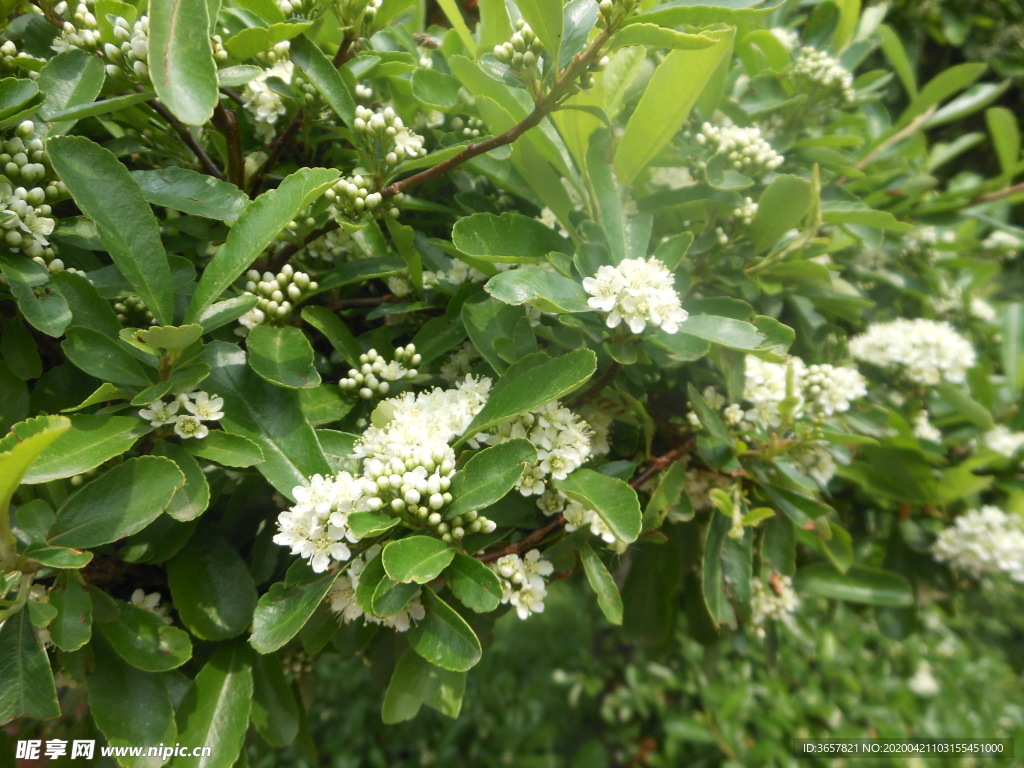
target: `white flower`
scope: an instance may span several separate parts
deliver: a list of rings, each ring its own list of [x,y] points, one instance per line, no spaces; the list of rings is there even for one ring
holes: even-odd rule
[[[820,90],[843,105],[854,100],[855,95],[853,89],[854,78],[851,72],[843,67],[839,61],[823,51],[810,47],[803,47],[793,64],[792,71],[795,79],[810,91]]]
[[[966,373],[976,363],[977,355],[970,342],[958,334],[948,322],[923,319],[900,319],[891,322],[871,324],[865,332],[852,338],[848,345],[853,358],[901,373],[908,379],[922,385],[933,386],[941,382],[962,383],[966,378]]]
[[[758,635],[763,637],[765,633],[764,625],[769,621],[782,621],[788,625],[792,625],[793,615],[799,606],[799,600],[792,586],[792,579],[787,576],[777,575],[770,589],[759,579],[752,580],[751,615],[751,624],[755,627],[755,631]]]
[[[780,167],[784,161],[784,157],[775,151],[765,139],[757,126],[742,127],[729,124],[717,126],[705,121],[696,137],[697,143],[708,147],[716,154],[723,155],[730,166],[735,170],[754,179]]]
[[[589,306],[609,313],[606,323],[609,328],[617,327],[623,319],[634,333],[641,333],[649,322],[670,334],[678,332],[678,325],[688,317],[688,313],[681,308],[679,296],[674,287],[672,273],[658,260],[652,257],[648,259],[625,259],[617,266],[602,265],[594,277],[583,279],[583,287],[593,297],[588,300]]]
[[[367,563],[376,557],[381,549],[380,545],[374,545],[352,561],[347,570],[336,579],[327,597],[331,610],[338,614],[341,621],[347,624],[361,618],[365,623],[383,625],[401,632],[408,631],[413,621],[421,621],[425,616],[425,610],[421,600],[421,591],[417,591],[410,601],[399,611],[386,617],[379,617],[365,613],[355,598],[355,593],[358,586],[360,577]]]
[[[554,569],[549,561],[541,559],[541,552],[535,549],[529,551],[524,558],[515,554],[505,555],[489,566],[498,575],[502,585],[502,604],[513,604],[520,619],[527,619],[531,613],[541,613],[544,609],[544,599],[546,595],[546,583],[544,577],[551,575]]]
[[[168,424],[174,424],[178,418],[177,415],[180,405],[176,399],[165,404],[161,399],[151,404],[148,408],[144,408],[139,411],[140,417],[150,421],[151,426],[157,427]]]
[[[927,410],[922,409],[915,415],[912,426],[914,436],[920,440],[924,440],[939,443],[942,441],[942,432],[931,423]]]
[[[932,697],[939,693],[941,689],[932,672],[930,665],[927,661],[921,661],[918,665],[913,676],[907,682],[907,687],[915,694],[922,697]]]
[[[209,432],[208,428],[197,418],[193,416],[180,415],[174,422],[174,431],[179,437],[186,438],[194,438],[201,439],[206,437]]]
[[[166,608],[160,605],[161,594],[157,592],[146,594],[142,588],[137,588],[133,592],[130,598],[131,604],[156,615],[160,617],[166,622],[170,622]]]
[[[314,572],[324,572],[332,562],[345,562],[352,556],[346,542],[358,541],[348,526],[348,516],[353,512],[368,509],[364,494],[365,486],[362,480],[342,471],[335,477],[315,475],[310,478],[308,485],[295,487],[292,492],[296,504],[278,516],[278,532],[273,539],[275,543],[290,547],[292,553],[309,560]]]
[[[1024,432],[1014,432],[1004,425],[998,425],[983,435],[981,439],[983,444],[988,448],[1008,458],[1014,458],[1024,446]]]
[[[290,85],[294,74],[294,64],[288,59],[280,61],[271,68],[266,70],[247,84],[243,92],[243,105],[255,119],[257,134],[265,141],[269,141],[274,135],[276,122],[287,112],[287,108],[281,96],[266,83],[271,76],[277,78]]]
[[[202,421],[215,421],[223,418],[224,414],[222,410],[224,401],[223,398],[200,391],[192,394],[188,399],[184,401],[185,408],[197,418]]]
[[[955,524],[942,531],[932,547],[936,558],[977,579],[989,574],[1006,574],[1016,582],[1024,583],[1024,518],[1008,514],[994,506],[983,506],[980,511],[971,510],[957,517]]]

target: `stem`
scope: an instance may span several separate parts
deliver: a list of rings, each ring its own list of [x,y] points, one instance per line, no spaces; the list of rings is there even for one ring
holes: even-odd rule
[[[292,140],[303,122],[303,114],[300,107],[295,114],[284,131],[276,138],[265,161],[260,167],[253,178],[250,197],[256,197],[261,190],[269,173],[277,163],[284,149]]]
[[[217,103],[214,118],[225,135],[227,144],[228,164],[227,171],[228,181],[240,188],[244,185],[244,159],[241,145],[238,122],[235,112],[224,109],[223,104]]]
[[[672,464],[680,460],[688,454],[692,449],[693,445],[692,440],[652,460],[652,462],[642,473],[632,480],[629,484],[633,489],[637,489],[644,485],[649,479]]]
[[[887,138],[869,151],[854,167],[858,170],[862,170],[870,164],[878,154],[900,141],[913,135],[936,111],[937,107],[933,106],[910,122],[906,127]],[[842,186],[850,179],[844,176],[835,182],[835,186]]]
[[[208,174],[220,180],[224,180],[224,175],[191,133],[165,106],[158,101],[154,100],[149,102],[149,106],[161,116],[177,133],[184,142],[194,153]],[[135,89],[141,91],[141,86]]]
[[[560,514],[555,520],[529,534],[522,539],[507,546],[502,549],[475,556],[481,562],[486,563],[494,561],[506,555],[517,554],[529,550],[541,542],[547,535],[564,526],[567,521]]]

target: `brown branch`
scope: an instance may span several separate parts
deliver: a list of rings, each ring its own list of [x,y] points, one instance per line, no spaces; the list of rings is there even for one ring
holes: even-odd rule
[[[510,544],[502,549],[477,555],[476,559],[484,563],[491,562],[510,554],[518,554],[534,547],[542,541],[547,535],[564,526],[566,522],[565,518],[560,515],[550,523],[534,531],[518,541]]]
[[[226,87],[222,87],[218,90],[238,105],[244,107],[244,100],[238,92],[233,89]]]
[[[1018,184],[996,191],[975,197],[969,205],[979,204],[993,201],[1019,193],[1024,192],[1024,183],[1018,183]]]
[[[155,111],[177,132],[179,136],[198,158],[206,173],[220,180],[224,180],[224,175],[191,133],[165,106],[158,101],[154,100],[147,103]],[[137,87],[137,91],[142,91],[142,87]]]
[[[240,138],[238,120],[235,112],[224,109],[223,105],[218,103],[214,115],[216,122],[225,135],[226,140],[228,161],[227,174],[228,179],[231,183],[240,188],[244,187],[244,160]]]
[[[332,59],[332,63],[335,68],[339,68],[350,59],[352,54],[351,50],[354,39],[349,33],[346,33],[340,45],[338,50]]]
[[[300,106],[283,132],[277,136],[266,159],[254,175],[251,186],[250,197],[255,198],[260,192],[269,173],[277,163],[286,146],[291,142],[303,122],[303,114]]]
[[[692,450],[693,444],[691,440],[681,446],[671,450],[661,456],[654,458],[652,462],[642,473],[632,480],[629,484],[633,489],[638,489],[646,483],[653,476],[684,457]]]

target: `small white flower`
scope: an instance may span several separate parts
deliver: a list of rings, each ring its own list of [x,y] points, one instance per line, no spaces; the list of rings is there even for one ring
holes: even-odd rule
[[[681,308],[679,296],[674,287],[672,274],[657,258],[625,259],[616,267],[605,265],[599,268],[597,275],[583,279],[583,287],[592,297],[587,301],[590,307],[609,313],[605,323],[612,329],[624,320],[634,334],[642,332],[648,322],[671,334],[677,332],[679,324],[687,319],[688,313]]]
[[[180,415],[174,422],[174,431],[179,437],[186,438],[205,438],[209,432],[208,428],[198,419],[193,416]]]
[[[896,370],[912,382],[933,387],[943,381],[955,384],[965,382],[967,372],[977,361],[976,351],[968,340],[957,333],[950,323],[925,319],[901,319],[890,322],[871,324],[865,332],[850,339],[849,348],[853,357],[883,368]]]
[[[198,419],[204,421],[215,421],[223,418],[224,414],[222,410],[224,402],[222,398],[215,395],[212,396],[205,392],[197,392],[188,400],[184,404],[186,409]]]
[[[978,510],[971,510],[957,517],[954,525],[947,527],[937,538],[933,546],[936,558],[977,579],[989,574],[1005,574],[1018,583],[1024,583],[1024,519],[1016,515],[1007,514],[995,506],[988,505]]]
[[[151,404],[149,408],[143,408],[139,412],[140,417],[150,421],[151,426],[157,427],[169,424],[174,424],[178,418],[177,413],[181,404],[176,400],[172,400],[168,403],[159,400]]]

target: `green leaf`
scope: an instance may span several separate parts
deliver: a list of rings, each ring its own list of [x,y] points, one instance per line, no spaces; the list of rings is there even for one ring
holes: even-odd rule
[[[536,219],[516,213],[507,212],[499,215],[488,213],[478,213],[459,219],[453,227],[452,241],[457,249],[468,256],[486,261],[505,263],[534,263],[552,252],[570,252],[570,244],[561,236]]]
[[[872,605],[891,606],[908,606],[914,604],[914,594],[911,585],[902,575],[886,570],[853,565],[844,575],[825,563],[815,563],[799,569],[795,581],[796,589],[800,592],[831,599]]]
[[[80,579],[74,575],[65,572],[59,575],[53,588],[49,593],[49,604],[57,609],[57,615],[48,628],[51,638],[56,646],[65,651],[75,651],[85,645],[92,638],[93,614],[92,602]]]
[[[735,29],[717,33],[718,39],[713,46],[697,50],[672,50],[658,67],[628,122],[615,154],[614,165],[619,181],[624,184],[631,184],[637,176],[679,130],[705,87],[710,82],[720,63],[731,51]],[[672,94],[671,102],[667,104],[664,96],[668,93]]]
[[[191,454],[225,466],[242,468],[252,466],[263,461],[263,452],[255,442],[242,436],[220,431],[209,432],[206,438],[199,440],[191,440],[184,444],[185,449]]]
[[[73,326],[67,330],[67,339],[60,345],[70,361],[82,370],[100,379],[113,383],[144,387],[148,387],[153,383],[151,373],[119,341],[91,328]]]
[[[105,78],[105,73],[102,61],[97,57],[77,48],[59,54],[44,65],[36,81],[45,98],[39,110],[39,117],[52,123],[50,127],[50,136],[65,133],[74,125],[75,120],[65,120],[55,123],[52,116],[69,108],[84,104],[91,104],[102,88]]]
[[[314,353],[304,333],[294,326],[277,326],[262,324],[250,330],[246,343],[250,367],[263,378],[274,384],[293,389],[309,388],[319,385],[321,380],[319,374],[313,366]]]
[[[234,546],[220,536],[206,534],[192,537],[187,546],[167,564],[167,575],[173,603],[181,620],[195,636],[208,640],[222,640],[237,636],[249,626],[258,600],[255,585],[247,567]]]
[[[163,677],[157,674],[144,672],[124,662],[98,632],[91,645],[95,656],[95,663],[91,673],[86,676],[85,682],[92,719],[112,747],[134,747],[144,745],[173,744],[177,733],[172,703]],[[120,764],[132,768],[158,768],[165,760],[159,757],[121,758]]]
[[[430,663],[453,672],[464,672],[476,665],[482,654],[479,640],[471,628],[459,614],[437,596],[428,587],[422,593],[426,614],[424,619],[414,624],[407,633],[410,644],[415,652]]]
[[[85,567],[93,558],[93,554],[72,548],[48,546],[42,543],[34,543],[25,548],[23,555],[26,559],[34,561],[46,566],[61,569],[77,569]],[[18,511],[19,513],[26,508],[24,504]],[[45,535],[45,531],[40,535]]]
[[[678,333],[693,336],[726,347],[743,351],[757,350],[766,337],[751,323],[730,318],[708,315],[689,316],[681,325]],[[664,337],[661,332],[658,337]]]
[[[149,203],[170,208],[193,215],[221,221],[236,221],[250,201],[245,193],[230,183],[186,168],[171,166],[155,170],[133,171],[131,174]]]
[[[85,138],[68,136],[50,139],[46,145],[51,163],[83,213],[95,222],[101,239],[113,262],[143,300],[160,325],[172,322],[174,285],[167,256],[160,238],[159,224],[137,184],[128,171],[110,151]],[[117,205],[111,205],[110,200],[117,200]]]
[[[624,24],[654,23],[669,27],[675,27],[683,25],[705,26],[715,23],[735,24],[753,21],[773,11],[777,6],[757,9],[765,0],[676,0],[658,5],[647,12],[628,17]]]
[[[0,79],[0,120],[4,120],[9,117],[16,114],[24,107],[34,101],[39,102],[40,90],[36,83],[30,79],[21,79],[12,77]]]
[[[44,451],[71,427],[71,420],[63,416],[42,416],[15,424],[9,434],[0,443],[0,513],[6,520],[10,502],[25,473]]]
[[[151,91],[145,91],[117,96],[71,107],[52,114],[49,119],[55,124],[76,121],[86,118],[122,110],[140,103],[156,98],[156,94]]]
[[[187,480],[185,485],[175,493],[167,509],[167,514],[179,521],[185,522],[195,519],[209,507],[211,497],[209,485],[205,474],[195,459],[180,444],[162,440],[157,443],[153,450],[154,455],[166,457],[174,461]]]
[[[579,552],[586,576],[591,587],[597,596],[598,604],[605,618],[614,625],[621,625],[623,620],[623,603],[613,577],[599,557],[588,543],[584,543]]]
[[[914,98],[895,124],[883,137],[905,128],[917,117],[932,107],[973,84],[988,69],[985,63],[966,63],[953,66],[942,71],[922,87],[919,94]]]
[[[203,272],[186,314],[186,322],[193,322],[204,309],[220,298],[224,290],[233,283],[274,240],[296,215],[338,179],[339,172],[331,169],[315,168],[302,168],[285,178],[277,188],[264,193],[251,202],[239,216],[225,242],[217,251]]]
[[[420,584],[400,582],[386,577],[378,581],[371,599],[372,614],[381,617],[392,616],[402,610],[420,591]]]
[[[596,369],[596,355],[592,350],[580,349],[522,371],[513,370],[498,380],[491,393],[487,402],[470,424],[465,433],[456,444],[456,448],[477,433],[490,428],[504,419],[534,410],[551,401],[563,397],[579,388],[591,377]]]
[[[710,47],[719,42],[719,38],[713,34],[691,34],[650,23],[634,23],[623,27],[612,37],[608,44],[608,48],[612,49],[625,46],[638,45],[681,50],[698,50]]]
[[[337,69],[314,42],[305,37],[299,37],[291,42],[289,51],[291,59],[320,93],[325,101],[347,126],[352,127],[355,116],[355,104],[350,91]]]
[[[400,524],[402,519],[385,514],[370,512],[355,512],[348,515],[348,525],[356,539],[362,539],[382,533]]]
[[[382,719],[385,724],[394,724],[414,718],[424,704],[450,717],[458,717],[465,686],[465,673],[445,670],[426,662],[411,649],[407,649],[400,658],[395,668],[384,697]]]
[[[271,385],[256,375],[247,365],[244,353],[234,345],[221,342],[213,342],[207,346],[205,358],[211,367],[211,391],[216,390],[225,400],[225,417],[220,421],[227,432],[239,435],[257,444],[265,459],[256,466],[279,492],[290,498],[294,487],[306,484],[309,477],[315,474],[330,474],[334,471],[322,451],[313,429],[303,416],[296,392]]]
[[[448,519],[487,507],[504,497],[513,487],[522,474],[525,464],[537,462],[537,450],[528,439],[516,438],[485,449],[474,455],[453,478],[450,490],[454,499],[443,517]]]
[[[996,422],[988,409],[965,393],[958,386],[945,382],[936,385],[936,392],[966,420],[983,429],[990,430],[996,426]]]
[[[898,221],[891,213],[870,208],[858,202],[834,201],[823,203],[821,207],[822,219],[826,222],[840,224],[854,224],[900,233],[908,232],[914,227],[910,224]]]
[[[97,621],[98,627],[116,652],[131,665],[148,672],[161,672],[179,667],[192,657],[192,646],[188,634],[184,630],[167,624],[163,618],[150,611],[131,604],[118,601],[119,612],[118,617],[109,621]]]
[[[141,530],[151,523],[168,505],[175,492],[184,485],[184,476],[174,463],[167,459],[150,456],[143,456],[129,459],[86,485],[68,498],[59,509],[48,539],[51,544],[85,549],[112,542]]]
[[[300,714],[298,705],[289,683],[284,673],[282,662],[278,657],[268,656],[257,656],[252,660],[253,676],[253,697],[251,715],[253,723],[261,737],[274,746],[285,746],[293,742],[298,733],[300,724]]]
[[[277,43],[294,39],[311,27],[311,22],[301,21],[299,22],[278,22],[266,27],[248,27],[229,37],[224,42],[224,46],[230,54],[239,60],[244,61],[272,48]]]
[[[237,319],[255,307],[258,302],[257,297],[252,295],[242,295],[236,297],[217,302],[206,308],[196,316],[195,322],[203,327],[204,333],[208,333]]]
[[[722,623],[728,620],[729,605],[724,590],[724,582],[722,558],[728,534],[732,526],[731,519],[721,514],[713,513],[706,534],[702,563],[702,591],[709,614],[715,622]]]
[[[28,610],[21,610],[0,625],[0,646],[4,649],[0,656],[0,724],[7,725],[13,718],[24,717],[43,719],[59,717],[61,713],[57,700],[53,677],[47,656],[35,634]]]
[[[427,105],[442,109],[447,109],[462,105],[460,90],[461,86],[458,80],[450,75],[432,69],[418,68],[412,74],[411,82],[413,93],[416,99]]]
[[[303,561],[297,561],[289,569],[284,581],[275,583],[259,600],[253,618],[253,629],[249,642],[256,651],[262,654],[272,653],[282,647],[296,635],[326,596],[340,571],[317,574]]]
[[[234,643],[217,649],[197,675],[177,709],[178,742],[186,744],[211,746],[211,755],[201,758],[177,757],[169,764],[174,768],[230,768],[235,765],[243,745],[253,699],[253,680],[251,652],[243,643]]]
[[[136,416],[94,415],[81,414],[70,417],[70,429],[56,442],[44,451],[26,473],[22,482],[29,484],[37,484],[81,474],[125,453],[144,435],[152,429],[146,421]]]
[[[517,5],[524,19],[530,26],[548,53],[552,62],[560,62],[559,54],[563,33],[564,0],[517,0]]]
[[[457,552],[446,573],[451,591],[462,603],[477,613],[483,613],[493,611],[500,605],[502,594],[501,582],[495,573],[476,558]]]
[[[994,107],[987,110],[985,114],[986,121],[1004,178],[1008,181],[1015,173],[1021,154],[1021,136],[1016,116],[1009,110],[1003,107]]]
[[[528,266],[496,274],[486,283],[485,290],[495,298],[507,304],[516,305],[529,304],[540,311],[560,313],[572,313],[593,311],[588,302],[589,296],[578,282],[552,271]]]
[[[523,309],[505,304],[482,293],[464,302],[460,314],[469,337],[475,347],[496,372],[503,373],[508,367],[508,363],[496,351],[496,342],[509,337],[519,320],[525,316]]]
[[[358,342],[342,318],[325,307],[317,306],[309,306],[302,309],[301,318],[322,333],[332,346],[350,366],[356,368],[360,366],[359,358],[363,351]]]
[[[798,177],[790,175],[778,175],[764,191],[758,201],[758,208],[750,228],[750,238],[756,253],[762,253],[771,249],[785,232],[800,225],[812,204],[813,194],[810,183]]]
[[[210,24],[207,0],[164,0],[153,4],[149,10],[149,61],[151,80],[159,98],[179,120],[188,125],[202,126],[211,118],[219,100],[216,65],[208,31]]]
[[[396,581],[423,584],[437,577],[452,561],[455,551],[453,547],[438,539],[428,536],[417,535],[390,542],[384,546],[382,557],[383,565],[388,576]]]
[[[619,539],[627,543],[635,541],[641,530],[642,517],[637,494],[627,483],[620,479],[608,476],[593,470],[582,468],[576,470],[563,480],[555,480],[554,484],[567,496],[596,512],[612,533]]]

